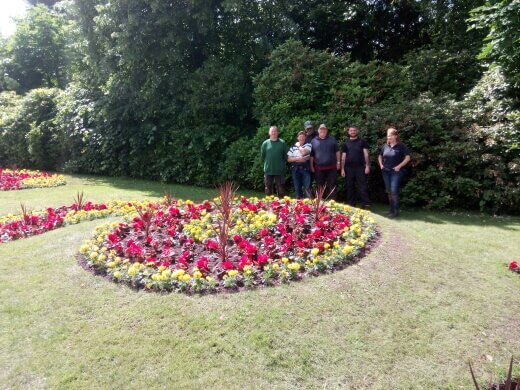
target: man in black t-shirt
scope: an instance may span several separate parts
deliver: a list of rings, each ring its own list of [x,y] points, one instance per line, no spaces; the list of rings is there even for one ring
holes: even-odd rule
[[[355,188],[357,185],[359,200],[363,208],[368,209],[371,204],[368,194],[367,183],[367,176],[370,172],[370,166],[368,150],[368,145],[365,140],[358,137],[358,131],[356,127],[345,128],[348,138],[342,148],[341,165],[341,175],[346,178],[347,198],[347,204],[355,206]]]

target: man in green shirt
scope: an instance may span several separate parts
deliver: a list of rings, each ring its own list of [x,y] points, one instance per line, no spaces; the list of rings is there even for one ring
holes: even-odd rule
[[[285,195],[285,172],[288,148],[284,140],[279,138],[279,132],[277,126],[271,126],[269,130],[269,139],[263,142],[261,149],[261,156],[264,166],[264,174],[265,192],[267,196],[274,194],[273,188],[273,184],[275,184],[278,197],[281,198]]]

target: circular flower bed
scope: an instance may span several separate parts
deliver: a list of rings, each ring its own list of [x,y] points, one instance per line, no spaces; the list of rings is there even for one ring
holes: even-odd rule
[[[298,280],[308,275],[323,273],[356,261],[365,247],[376,235],[375,224],[369,212],[332,202],[323,203],[318,200],[292,200],[288,198],[281,200],[270,197],[263,199],[241,197],[238,201],[221,196],[211,202],[207,201],[197,204],[190,201],[167,199],[163,202],[137,208],[135,214],[127,216],[126,222],[105,224],[97,228],[92,238],[80,247],[79,261],[86,268],[113,280],[133,287],[161,291],[207,292],[249,288]]]
[[[67,184],[66,183],[63,175],[53,174],[38,171],[26,170],[19,170],[1,169],[0,167],[0,190],[14,190],[31,188],[54,187]]]

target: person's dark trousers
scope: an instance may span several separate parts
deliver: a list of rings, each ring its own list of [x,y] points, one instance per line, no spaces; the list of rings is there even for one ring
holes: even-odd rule
[[[336,199],[336,193],[337,171],[335,170],[315,170],[315,178],[317,187],[321,187],[325,186],[326,188],[324,194],[324,198],[329,199]]]
[[[265,193],[267,196],[275,194],[274,193],[273,185],[276,184],[276,189],[277,195],[280,199],[285,196],[285,175],[264,175]]]
[[[371,204],[370,200],[368,196],[367,180],[364,167],[354,168],[347,167],[346,170],[346,177],[347,199],[347,203],[352,206],[355,206],[356,200],[355,187],[357,187],[358,196],[362,206],[365,207],[369,207]]]

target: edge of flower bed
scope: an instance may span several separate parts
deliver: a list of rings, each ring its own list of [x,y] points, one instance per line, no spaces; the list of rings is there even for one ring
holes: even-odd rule
[[[101,277],[106,280],[116,285],[121,288],[126,288],[135,292],[142,291],[152,294],[167,295],[177,293],[182,293],[189,296],[197,296],[221,294],[231,294],[260,289],[264,289],[278,287],[282,285],[292,285],[290,284],[301,282],[310,277],[318,277],[322,275],[326,275],[341,271],[349,267],[358,263],[371,253],[371,251],[378,247],[382,241],[382,235],[379,226],[374,227],[375,233],[363,248],[359,249],[358,255],[347,261],[334,265],[332,269],[325,271],[321,273],[317,272],[304,273],[304,277],[284,283],[279,280],[275,280],[270,284],[259,284],[252,287],[238,286],[235,288],[227,288],[220,286],[213,290],[205,290],[197,291],[190,289],[184,291],[168,290],[162,290],[150,289],[126,283],[122,283],[105,271],[102,271],[88,265],[87,261],[84,255],[78,252],[74,255],[78,264],[87,272],[97,277]]]
[[[209,274],[198,264],[192,263],[189,269],[187,263],[179,267],[170,267],[170,261],[163,262],[156,259],[133,261],[124,254],[110,249],[112,244],[119,242],[117,230],[111,231],[110,223],[96,227],[93,238],[86,240],[76,257],[78,263],[86,270],[95,275],[101,275],[107,279],[118,284],[125,284],[132,289],[137,290],[142,289],[161,293],[180,292],[190,295],[241,291],[284,284],[302,280],[307,277],[338,271],[358,262],[380,243],[381,233],[371,213],[332,201],[329,212],[307,230],[301,241],[287,252],[283,250],[274,254],[272,259],[264,255],[264,262],[242,263],[231,268],[224,267],[227,271],[216,274],[212,270]],[[302,202],[284,198],[283,202],[270,199],[278,207],[284,204],[285,213],[290,212],[295,213],[293,223],[302,217]],[[268,232],[263,232],[255,238],[251,237],[257,245]],[[271,204],[262,204],[267,198],[261,200],[254,198],[266,210],[270,210]],[[280,210],[279,221],[284,222],[288,217]],[[204,244],[213,250],[216,243],[209,241]],[[283,235],[288,234],[283,227],[277,227]],[[330,226],[330,233],[320,230],[326,226]],[[243,238],[238,236],[237,246],[241,246]],[[303,242],[307,242],[313,246],[302,247]],[[246,198],[242,197],[248,205],[254,207]],[[142,222],[137,218],[133,220],[137,224]],[[132,254],[134,248],[126,247]],[[255,251],[261,248],[253,245]],[[118,223],[111,223],[113,228]],[[296,207],[292,212],[290,207]],[[246,245],[252,245],[246,240]],[[226,260],[224,263],[233,264]]]

